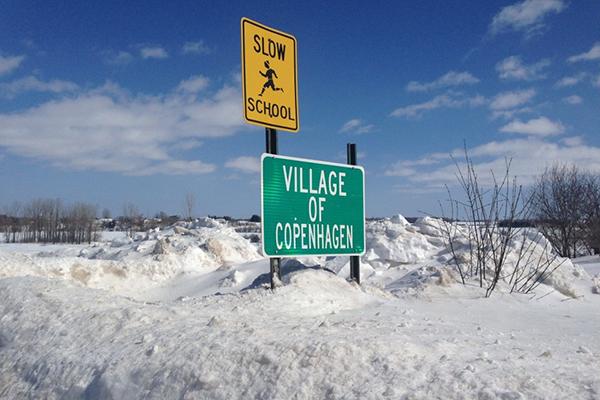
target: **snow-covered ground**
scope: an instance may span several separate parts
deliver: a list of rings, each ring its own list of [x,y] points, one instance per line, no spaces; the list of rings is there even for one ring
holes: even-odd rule
[[[564,262],[548,284],[540,285],[533,294],[508,294],[502,284],[490,299],[475,284],[460,285],[452,269],[444,265],[449,257],[437,221],[427,217],[409,225],[401,216],[367,224],[367,254],[361,259],[362,286],[348,283],[348,257],[285,259],[282,285],[274,292],[267,289],[269,267],[255,243],[251,243],[224,222],[205,219],[192,226],[183,224],[164,231],[139,234],[132,240],[123,235],[105,236],[102,242],[89,245],[0,245],[0,398],[226,399],[249,398],[274,399],[455,399],[559,399],[600,398],[600,295],[596,294],[600,280],[600,258],[590,257]]]
[[[600,255],[594,255],[596,256],[579,257],[573,260],[573,262],[581,266],[592,276],[600,274]]]

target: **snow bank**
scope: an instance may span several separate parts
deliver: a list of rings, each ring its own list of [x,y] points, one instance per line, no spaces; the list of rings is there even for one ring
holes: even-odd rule
[[[287,304],[293,306],[294,315],[302,314],[308,316],[313,316],[360,308],[376,301],[373,297],[367,294],[357,285],[349,285],[346,280],[330,272],[319,270],[308,269],[295,271],[282,277],[285,286],[281,288],[280,295],[285,296]]]
[[[594,256],[579,257],[573,260],[575,264],[587,273],[587,276],[591,277],[591,292],[594,294],[600,294],[600,255],[592,255]]]
[[[583,398],[600,391],[600,347],[595,339],[600,326],[596,304],[551,302],[533,302],[519,298],[455,301],[449,298],[436,302],[390,300],[371,296],[327,272],[307,270],[291,273],[281,291],[251,290],[235,294],[184,299],[170,304],[142,303],[103,292],[71,285],[66,281],[27,277],[0,279],[0,313],[2,326],[0,348],[0,397],[4,398],[227,399],[425,399],[431,398],[538,399]]]
[[[137,234],[135,241],[123,235],[115,235],[110,242],[97,243],[90,246],[61,246],[21,245],[27,247],[36,247],[42,251],[23,254],[17,251],[18,245],[6,247],[0,245],[0,277],[31,275],[66,279],[84,286],[110,290],[130,296],[136,296],[139,292],[162,284],[182,274],[195,274],[206,273],[232,265],[261,259],[257,247],[245,239],[232,228],[223,226],[214,221],[210,227],[200,226],[176,226],[165,231]]]
[[[268,267],[262,264],[245,265],[262,259],[257,245],[235,231],[235,227],[225,221],[204,218],[191,223],[181,222],[167,230],[136,234],[132,239],[123,234],[106,236],[110,241],[97,243],[91,246],[39,246],[24,245],[0,246],[0,277],[30,275],[67,279],[84,286],[105,289],[137,298],[145,298],[145,292],[153,290],[152,296],[173,298],[179,289],[187,295],[209,295],[217,292],[226,293],[242,290],[258,280],[264,283]],[[439,280],[443,280],[443,288],[458,280],[458,276],[450,265],[451,255],[445,243],[445,222],[429,217],[420,218],[412,225],[401,214],[390,218],[366,223],[367,252],[361,259],[361,281],[403,296],[409,293],[417,294],[427,292],[428,287],[440,291]],[[544,283],[565,296],[577,297],[582,294],[576,283],[582,270],[567,260]],[[317,266],[330,270],[342,278],[349,278],[349,257],[308,257],[299,260],[284,259],[284,267],[293,269]],[[515,240],[508,255],[504,273],[505,279],[499,283],[498,291],[510,291],[508,280],[517,261],[520,240]],[[523,230],[524,238],[533,244],[534,259],[543,259],[548,243],[536,230]],[[456,248],[459,258],[468,261],[469,253],[466,228],[458,223],[455,227],[458,236]],[[552,261],[551,270],[560,263],[559,259]],[[584,291],[590,292],[591,280]]]
[[[403,264],[414,263],[428,259],[441,250],[440,246],[441,242],[420,232],[419,229],[411,225],[401,216],[397,217],[369,223],[367,229],[367,237],[368,261],[375,261],[386,262],[392,264]]]
[[[596,275],[596,276],[592,278],[592,293],[596,294],[600,294],[600,275]]]
[[[394,280],[387,284],[385,289],[398,296],[423,294],[434,287],[448,287],[456,283],[459,279],[451,268],[441,266],[431,265],[417,268],[404,275],[399,279]]]

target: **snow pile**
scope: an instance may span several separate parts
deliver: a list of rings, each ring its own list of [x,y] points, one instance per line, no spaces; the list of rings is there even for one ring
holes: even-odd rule
[[[87,258],[96,259],[126,260],[151,255],[157,260],[163,261],[171,256],[198,258],[202,266],[213,267],[252,261],[260,258],[256,246],[252,245],[232,228],[224,226],[213,220],[208,219],[196,224],[188,224],[191,228],[178,224],[165,231],[151,232],[139,237],[134,241],[119,239],[112,240],[109,246],[104,246],[94,253],[91,249],[86,249],[79,255]]]
[[[286,296],[286,303],[292,306],[296,315],[300,312],[307,316],[313,316],[338,312],[344,310],[356,309],[372,303],[374,299],[365,293],[357,286],[348,284],[346,280],[326,271],[309,269],[296,271],[282,277],[285,285],[282,289],[281,295]]]
[[[130,296],[136,296],[139,292],[162,284],[182,274],[195,274],[206,273],[235,264],[261,259],[257,247],[245,239],[232,228],[215,224],[211,227],[191,227],[176,226],[165,231],[137,234],[134,240],[122,235],[107,242],[96,243],[90,246],[49,246],[47,250],[43,245],[22,245],[0,246],[0,277],[31,275],[67,279],[84,286],[112,290]],[[45,250],[26,255],[10,249],[18,249],[19,246],[43,248]]]
[[[572,261],[585,272],[578,274],[582,276],[584,281],[586,277],[590,277],[591,281],[591,292],[595,294],[600,294],[600,255],[593,255],[595,256],[578,257]]]
[[[427,234],[422,233],[419,228],[411,225],[401,216],[397,216],[393,218],[370,222],[367,226],[367,241],[366,246],[368,250],[368,261],[377,261],[380,263],[387,263],[391,265],[416,263],[430,258],[441,250],[442,242],[439,241],[437,237],[432,237]]]
[[[551,287],[560,293],[567,297],[576,298],[583,295],[583,290],[577,286],[579,286],[577,281],[581,279],[585,279],[589,278],[583,269],[577,265],[573,264],[571,260],[561,258],[554,262],[557,263],[561,263],[557,269],[543,281],[544,284]]]
[[[596,294],[600,294],[600,275],[596,275],[596,276],[592,278],[592,293]]]
[[[439,287],[445,288],[449,287],[457,282],[459,278],[455,273],[453,269],[447,267],[435,266],[430,265],[417,268],[411,271],[399,279],[392,281],[385,286],[386,290],[398,296],[413,295],[429,294],[432,288],[438,287],[434,292],[439,292]]]
[[[530,292],[530,288],[540,282],[565,296],[576,297],[580,295],[575,284],[583,271],[580,267],[574,265],[567,259],[558,256],[552,251],[552,247],[545,237],[535,229],[523,228],[512,232],[513,237],[507,244],[502,264],[500,278],[495,290],[507,292],[512,291],[526,293]],[[461,222],[457,223],[444,222],[438,219],[426,217],[416,221],[414,225],[421,234],[429,235],[428,240],[439,245],[436,260],[439,264],[433,264],[433,268],[453,267],[457,279],[460,272],[457,262],[468,284],[479,285],[478,266],[481,258],[485,258],[485,275],[489,282],[495,274],[495,260],[500,259],[504,237],[500,235],[501,227],[491,232],[493,240],[485,240],[486,249],[478,249],[474,229],[478,229]],[[453,253],[447,243],[449,235],[452,237]],[[492,249],[490,242],[496,247],[495,253]],[[479,255],[479,251],[486,252],[485,255]],[[482,286],[487,287],[485,279]]]
[[[464,272],[477,263],[469,240],[469,227],[463,223],[448,223],[441,220],[429,217],[420,218],[413,224],[408,223],[406,219],[399,215],[379,221],[373,221],[367,224],[367,251],[362,260],[361,269],[364,265],[365,272],[361,272],[361,277],[365,280],[397,295],[417,294],[440,295],[449,293],[447,288],[461,279],[447,243],[449,229],[454,237],[454,250]],[[513,290],[526,291],[527,287],[541,279],[543,283],[542,289],[547,286],[565,296],[576,298],[583,293],[577,283],[583,272],[581,268],[572,264],[570,260],[557,257],[552,253],[550,244],[540,233],[533,229],[521,229],[509,244],[500,280],[496,290],[506,292]],[[349,268],[345,258],[341,260],[336,259],[328,261],[323,265],[344,276]],[[494,267],[491,258],[487,258],[486,275],[492,277]],[[467,285],[479,286],[478,276],[472,276]],[[520,282],[516,288],[512,288],[512,282],[518,275]],[[519,289],[524,283],[526,288]]]
[[[444,229],[444,223],[442,220],[426,216],[416,220],[414,225],[417,227],[422,234],[430,236],[434,238],[443,239],[445,230]],[[443,242],[437,241],[440,246]]]
[[[88,246],[60,246],[22,245],[0,246],[0,277],[30,275],[63,278],[88,287],[106,289],[137,298],[146,298],[140,293],[148,291],[172,298],[168,291],[191,294],[195,288],[196,294],[209,295],[217,292],[226,293],[238,291],[250,286],[267,283],[265,274],[269,271],[267,264],[248,264],[262,259],[257,245],[234,230],[233,224],[205,217],[193,223],[181,222],[166,230],[137,233],[132,239],[124,235],[110,234],[108,242],[101,242]],[[430,286],[435,292],[460,280],[452,261],[452,255],[446,245],[445,231],[449,228],[440,220],[424,216],[411,225],[401,214],[391,218],[368,222],[366,232],[367,251],[361,261],[361,281],[399,295],[425,293]],[[547,261],[549,244],[534,230],[524,230],[511,245],[499,290],[509,292],[512,271],[519,262],[517,256],[524,237],[533,254],[530,261],[541,264]],[[581,269],[566,260],[549,260],[549,270],[557,269],[544,283],[565,296],[576,297],[582,294],[574,285],[581,274]],[[348,257],[309,257],[298,260],[284,259],[284,268],[291,269],[319,266],[333,272],[343,278],[348,278],[350,269]],[[470,254],[466,227],[456,223],[456,254],[463,263],[468,265]]]

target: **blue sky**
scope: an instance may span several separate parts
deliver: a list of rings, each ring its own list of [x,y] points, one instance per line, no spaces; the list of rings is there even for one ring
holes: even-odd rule
[[[459,155],[465,140],[483,177],[491,169],[501,169],[506,157],[513,157],[513,173],[526,185],[546,166],[560,160],[600,173],[600,2],[589,1],[543,0],[466,2],[218,2],[37,2],[4,0],[0,18],[0,206],[37,197],[59,197],[67,201],[87,201],[120,214],[124,203],[132,202],[149,215],[157,212],[182,213],[185,193],[196,193],[196,214],[247,216],[260,210],[258,160],[264,148],[264,130],[242,122],[240,71],[240,18],[245,16],[294,35],[298,42],[300,133],[280,132],[280,154],[344,163],[346,142],[357,142],[360,160],[367,172],[367,216],[402,214],[411,216],[438,212],[437,201],[445,197],[443,186],[454,182],[454,167],[448,155]]]

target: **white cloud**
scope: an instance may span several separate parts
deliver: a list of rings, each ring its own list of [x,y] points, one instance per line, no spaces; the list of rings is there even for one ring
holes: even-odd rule
[[[518,107],[520,108],[516,108],[504,110],[496,110],[492,111],[492,113],[491,118],[494,119],[503,118],[508,120],[513,118],[517,115],[522,114],[532,113],[534,111],[532,107]]]
[[[205,41],[199,40],[201,41],[190,42],[186,42],[182,47],[182,53],[185,54],[194,54],[198,55],[207,54],[211,52],[210,48],[203,42]]]
[[[599,88],[600,88],[600,75],[598,75],[593,82],[593,85]]]
[[[524,64],[519,56],[510,56],[500,62],[496,65],[496,69],[501,79],[510,80],[521,80],[530,81],[545,78],[545,75],[540,72],[550,65],[550,60],[545,59],[533,64],[528,65]]]
[[[232,159],[226,162],[225,167],[237,170],[244,173],[260,173],[260,161],[258,158],[249,156],[241,156],[234,159]]]
[[[450,159],[450,153],[431,153],[419,159],[413,160],[402,160],[392,164],[385,172],[385,175],[390,176],[399,176],[408,177],[416,175],[422,168],[439,164]],[[461,155],[456,149],[451,156]]]
[[[438,186],[418,185],[420,186],[402,185],[393,185],[392,188],[393,191],[404,195],[408,194],[413,195],[429,195],[441,193],[445,193],[446,191],[444,187]]]
[[[344,124],[340,130],[340,132],[346,132],[352,130],[361,125],[361,120],[359,119],[351,119]]]
[[[372,124],[368,124],[360,126],[355,130],[355,133],[360,134],[368,133],[373,131],[374,127],[374,125]]]
[[[0,148],[17,155],[43,161],[62,168],[116,172],[130,175],[204,173],[214,170],[216,166],[197,160],[176,159],[170,153],[179,143],[233,135],[245,126],[241,117],[240,90],[225,86],[215,92],[199,98],[174,91],[162,96],[131,95],[114,84],[108,84],[100,88],[90,90],[65,98],[56,99],[22,111],[0,114]]]
[[[130,175],[139,176],[146,176],[159,174],[176,175],[189,175],[204,174],[213,172],[216,170],[216,166],[212,164],[203,162],[199,160],[168,160],[163,162],[159,162],[139,170],[131,172]]]
[[[411,118],[420,117],[423,113],[440,108],[458,108],[468,106],[474,107],[482,105],[486,102],[485,98],[478,95],[470,98],[450,93],[439,95],[426,102],[410,105],[393,110],[389,115],[396,117],[400,117]]]
[[[555,86],[558,87],[570,87],[575,85],[582,81],[582,80],[588,75],[584,73],[580,73],[575,75],[563,77],[563,78],[556,82]]]
[[[183,81],[178,85],[177,90],[183,92],[195,94],[207,88],[209,84],[210,80],[206,77],[201,75],[191,76],[189,79]]]
[[[111,51],[104,52],[105,59],[105,63],[111,65],[126,65],[132,62],[134,58],[132,54],[126,51],[119,51],[117,52]]]
[[[186,139],[188,140],[180,141],[178,142],[173,144],[170,148],[174,150],[180,150],[185,151],[190,150],[201,147],[203,143],[202,141],[194,139]]]
[[[536,91],[533,89],[528,89],[524,90],[511,91],[503,92],[495,96],[490,103],[490,108],[493,110],[506,110],[515,108],[527,103],[536,95]]]
[[[533,137],[489,142],[469,149],[469,155],[472,159],[479,179],[479,183],[483,185],[492,185],[491,170],[498,176],[502,176],[505,168],[505,158],[512,159],[510,174],[516,176],[519,184],[527,185],[533,183],[536,176],[540,174],[544,169],[558,161],[564,163],[577,165],[587,170],[600,173],[600,147],[586,145],[580,137],[574,137],[566,138],[556,143],[544,137]],[[449,155],[451,155],[464,167],[463,161],[464,149],[456,148],[447,152],[444,157],[435,157],[437,162],[416,168],[412,172],[408,170],[399,170],[406,173],[396,174],[398,167],[410,162],[416,164],[421,160],[430,160],[432,155],[426,155],[420,159],[399,161],[390,166],[385,173],[390,176],[401,176],[410,186],[415,187],[443,188],[446,184],[452,186],[456,184],[456,166]]]
[[[431,82],[423,83],[415,81],[410,81],[405,89],[410,92],[415,92],[432,90],[442,88],[455,86],[475,84],[480,80],[468,72],[461,72],[451,71]]]
[[[584,145],[584,139],[580,136],[572,136],[574,137],[563,138],[560,142],[564,144],[571,147]]]
[[[46,92],[55,93],[72,92],[78,90],[78,85],[72,82],[61,80],[42,81],[33,76],[30,76],[6,83],[0,83],[0,96],[7,98],[12,98],[21,93],[28,92]]]
[[[142,47],[140,50],[140,54],[142,58],[147,59],[151,58],[156,59],[163,59],[168,58],[168,54],[167,51],[163,48],[159,46],[156,46],[152,47]]]
[[[369,133],[374,129],[374,125],[370,124],[366,124],[360,119],[351,119],[344,124],[340,129],[339,132],[344,133],[354,133],[358,134]]]
[[[406,177],[415,175],[417,173],[417,169],[406,166],[403,161],[401,161],[394,164],[384,172],[386,176],[395,176]]]
[[[24,59],[24,56],[0,56],[0,76],[7,74],[18,68]]]
[[[572,63],[582,61],[587,61],[596,60],[600,59],[600,42],[596,42],[590,50],[586,52],[576,55],[572,56],[567,59],[568,62]]]
[[[580,96],[576,95],[573,95],[563,98],[563,101],[568,104],[573,105],[581,104],[583,101],[583,100]]]
[[[544,26],[544,19],[549,15],[553,13],[561,13],[566,7],[566,3],[562,0],[525,0],[503,8],[494,17],[489,28],[490,33],[495,34],[510,31],[520,31],[530,35],[540,31]]]
[[[500,132],[510,133],[514,133],[537,136],[549,136],[562,134],[565,129],[562,123],[553,121],[545,117],[540,117],[524,122],[519,120],[515,120],[500,128]]]

